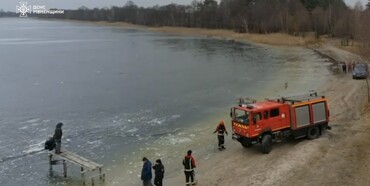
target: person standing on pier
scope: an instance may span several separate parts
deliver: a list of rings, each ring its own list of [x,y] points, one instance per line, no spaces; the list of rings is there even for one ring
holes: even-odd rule
[[[143,182],[143,186],[153,186],[151,182],[152,176],[152,163],[145,157],[143,157],[142,162],[143,160],[143,165],[141,175],[141,179]]]
[[[56,154],[60,154],[61,152],[61,143],[62,133],[63,135],[62,129],[63,123],[58,123],[56,126],[56,127],[53,138],[54,138],[56,144],[55,151]]]

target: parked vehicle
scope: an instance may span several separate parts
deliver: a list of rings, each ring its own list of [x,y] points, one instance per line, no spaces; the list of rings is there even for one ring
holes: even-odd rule
[[[362,79],[367,78],[369,74],[368,65],[365,63],[357,63],[354,68],[352,74],[353,79]]]
[[[247,148],[259,143],[261,144],[261,151],[266,154],[271,151],[273,142],[279,142],[289,137],[297,138],[306,137],[309,139],[313,139],[318,138],[325,129],[331,129],[328,125],[329,119],[329,112],[327,100],[324,96],[318,96],[317,92],[308,92],[310,93],[273,99],[267,99],[263,101],[250,101],[240,98],[238,106],[233,107],[230,114],[233,134],[232,138],[240,142],[242,146]]]

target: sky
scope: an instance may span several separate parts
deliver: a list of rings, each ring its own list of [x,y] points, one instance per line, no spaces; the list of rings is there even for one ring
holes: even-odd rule
[[[48,8],[71,9],[76,9],[82,6],[85,6],[89,8],[93,8],[98,7],[98,8],[115,6],[123,6],[129,0],[0,0],[0,9],[7,11],[15,11],[17,5],[19,5],[19,2],[28,2],[29,5],[44,5]],[[172,3],[187,5],[191,4],[192,0],[132,0],[136,5],[145,7],[157,5],[166,5]],[[364,6],[369,0],[344,0],[348,5],[353,6],[357,1],[361,1]]]

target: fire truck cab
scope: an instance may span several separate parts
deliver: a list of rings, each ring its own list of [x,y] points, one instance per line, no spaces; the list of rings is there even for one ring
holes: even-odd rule
[[[303,95],[287,97],[283,97],[275,99],[267,99],[263,101],[259,101],[240,99],[238,106],[233,107],[230,112],[233,135],[232,134],[233,139],[239,141],[242,145],[242,146],[247,148],[257,143],[261,143],[261,151],[264,153],[270,153],[273,142],[279,142],[289,137],[299,138],[302,137],[306,137],[309,139],[313,139],[319,137],[323,129],[331,129],[328,125],[329,117],[329,112],[327,103],[327,99],[323,96],[318,96],[316,92]]]

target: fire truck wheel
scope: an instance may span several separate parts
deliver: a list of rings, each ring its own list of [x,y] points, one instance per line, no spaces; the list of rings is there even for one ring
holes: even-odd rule
[[[252,147],[252,143],[248,140],[243,140],[241,143],[241,144],[244,148],[248,148]]]
[[[262,153],[267,154],[271,151],[272,147],[272,138],[270,134],[267,134],[263,136],[261,144],[261,149]]]
[[[318,126],[312,126],[314,127],[310,127],[307,131],[307,138],[310,140],[318,138],[320,133],[320,130]]]

